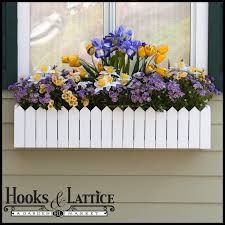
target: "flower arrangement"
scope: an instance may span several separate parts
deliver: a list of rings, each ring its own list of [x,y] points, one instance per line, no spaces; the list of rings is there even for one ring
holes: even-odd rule
[[[213,78],[203,73],[205,71],[186,65],[182,60],[171,67],[169,60],[167,68],[160,65],[165,61],[167,53],[169,49],[167,45],[156,46],[152,44],[147,44],[138,40],[133,39],[133,30],[125,30],[123,26],[119,26],[114,32],[108,34],[101,40],[95,38],[85,47],[92,60],[92,64],[76,55],[66,56],[62,56],[62,63],[68,64],[71,68],[58,71],[56,66],[42,66],[33,74],[27,77],[21,77],[18,82],[9,86],[9,88],[18,103],[25,109],[29,107],[49,109],[55,107],[58,111],[63,106],[68,109],[75,107],[79,109],[83,107],[89,107],[90,109],[96,106],[102,109],[107,106],[114,108],[118,106],[123,109],[129,106],[133,108],[141,107],[145,109],[152,107],[157,111],[167,110],[172,107],[178,110],[185,106],[189,110],[195,106],[200,110],[204,108],[207,103],[214,94],[220,94],[213,83]]]

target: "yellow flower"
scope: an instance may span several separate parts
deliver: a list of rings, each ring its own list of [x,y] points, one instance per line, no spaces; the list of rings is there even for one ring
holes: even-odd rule
[[[106,83],[105,79],[101,78],[102,79],[98,79],[97,83],[100,87],[104,87],[106,84]]]
[[[105,69],[107,73],[111,74],[113,72],[114,68],[113,66],[105,66]]]
[[[84,99],[83,101],[82,99],[83,106],[86,107],[89,105],[89,99]]]
[[[145,53],[145,48],[142,46],[141,45],[138,49],[138,53],[139,57],[143,58],[146,54]]]
[[[58,76],[54,75],[52,77],[52,82],[55,83],[57,79],[57,77]]]
[[[63,92],[63,94],[67,94],[67,90],[64,89]]]
[[[39,93],[40,92],[42,95],[45,91],[45,84],[41,84],[40,87]]]
[[[93,55],[94,53],[94,48],[92,44],[90,42],[86,47],[87,52],[89,55]]]
[[[48,109],[49,109],[53,108],[53,105],[48,104]]]
[[[79,75],[75,75],[73,78],[73,79],[75,82],[79,82],[80,80],[80,76]]]
[[[39,73],[37,73],[32,76],[32,77],[34,81],[39,81],[41,78],[41,74]]]
[[[156,52],[156,47],[155,46],[145,45],[144,49],[145,47],[145,52],[148,57],[154,55]]]
[[[157,52],[158,50],[158,53],[162,54],[162,55],[166,53],[168,50],[168,45],[161,45],[160,47],[159,45]]]
[[[46,65],[42,65],[40,68],[41,72],[46,73],[48,70],[50,68]]]
[[[154,59],[155,63],[158,64],[162,62],[166,57],[167,56],[157,53]]]
[[[164,77],[168,75],[168,70],[165,68],[161,67],[157,67],[156,69],[156,73],[157,73]]]
[[[148,64],[146,67],[145,71],[146,73],[150,73],[150,72],[154,71],[154,66],[152,64]]]
[[[110,83],[112,83],[113,79],[111,76],[107,76],[107,81]]]
[[[63,77],[61,76],[59,76],[58,79],[59,81],[63,81]]]
[[[79,72],[81,78],[85,78],[87,74],[87,72],[83,67],[79,67],[75,69],[77,70],[75,71]]]
[[[69,66],[73,67],[77,67],[81,65],[79,60],[77,56],[75,55],[71,55],[69,58]]]
[[[72,95],[72,91],[68,90],[70,91],[67,91],[67,94],[71,96]]]
[[[98,72],[101,72],[103,70],[103,66],[100,62],[99,64],[98,62],[97,67]]]
[[[120,75],[121,79],[126,79],[130,76],[126,73],[123,73]]]
[[[62,56],[61,59],[62,59],[62,63],[69,63],[69,57],[67,56]]]
[[[56,86],[63,86],[64,84],[64,82],[60,80],[56,80],[55,82]]]
[[[57,70],[52,70],[52,72],[50,73],[54,74],[58,74],[60,72]]]
[[[49,102],[49,104],[53,105],[54,104],[54,100],[51,99]]]
[[[67,95],[65,94],[63,94],[61,95],[62,99],[66,99]]]

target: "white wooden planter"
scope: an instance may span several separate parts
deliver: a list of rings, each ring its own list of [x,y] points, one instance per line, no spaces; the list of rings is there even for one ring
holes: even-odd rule
[[[201,112],[196,107],[189,111],[184,108],[177,112],[173,107],[169,111],[157,112],[151,108],[146,111],[140,108],[134,111],[128,107],[123,111],[119,108],[114,109],[113,111],[106,107],[102,111],[96,107],[90,111],[87,107],[80,110],[74,108],[68,111],[65,107],[58,111],[54,109],[46,110],[40,108],[36,110],[30,107],[26,110],[15,104],[14,115],[14,147],[19,148],[144,148],[148,149],[155,148],[191,148],[210,149],[211,141],[211,114],[210,107],[206,106]]]

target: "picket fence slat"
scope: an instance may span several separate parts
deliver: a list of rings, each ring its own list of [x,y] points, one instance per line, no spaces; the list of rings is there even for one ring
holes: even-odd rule
[[[50,148],[57,148],[58,143],[57,130],[57,110],[53,108],[48,110],[47,111],[47,147]]]
[[[155,119],[156,121],[155,114],[155,110],[152,108],[150,108],[146,110],[145,115],[145,148],[155,148]]]
[[[134,114],[133,110],[129,107],[127,107],[124,111],[124,117],[123,115],[124,120],[123,127],[123,148],[133,148],[133,143],[134,127]]]
[[[102,111],[102,148],[111,148],[112,146],[112,111],[108,108],[110,107],[105,107]]]
[[[189,111],[185,107],[178,111],[172,107],[168,111],[156,112],[152,107],[145,111],[140,107],[133,111],[130,107],[123,110],[118,107],[113,110],[106,106],[103,110],[95,107],[90,111],[86,106],[80,110],[73,108],[69,110],[63,107],[61,110],[51,109],[47,110],[40,108],[36,110],[31,107],[25,110],[17,104],[14,108],[14,146],[17,148],[47,148],[127,148],[166,149],[164,148],[181,149],[210,149],[211,145],[211,113],[210,106],[206,106],[203,110],[199,111],[196,107]]]
[[[177,112],[173,107],[171,108],[167,111],[167,148],[177,148]]]
[[[188,148],[188,126],[189,114],[187,109],[185,108],[183,108],[178,111],[178,148]]]
[[[25,147],[28,148],[34,148],[35,146],[35,109],[33,107],[29,107],[25,112]]]
[[[90,146],[90,110],[86,107],[85,107],[80,110],[80,147],[83,148],[89,148]]]
[[[134,115],[134,148],[144,148],[144,135],[145,119],[145,113],[143,109],[139,107],[139,108],[135,110]]]
[[[79,148],[79,141],[80,135],[79,130],[80,132],[79,116],[79,110],[76,108],[71,108],[69,111],[69,147],[72,148]]]
[[[38,108],[36,111],[36,147],[39,148],[45,148],[47,145],[47,133],[46,128],[47,114],[46,110],[42,108]]]
[[[69,124],[68,117],[68,110],[64,107],[63,106],[61,110],[58,110],[58,148],[68,148],[68,122]]]
[[[25,145],[25,111],[22,107],[17,104],[14,107],[14,147],[19,148],[24,147]]]
[[[156,148],[166,148],[166,111],[162,111],[164,112],[156,112]]]
[[[211,123],[210,108],[211,107],[207,106],[200,112],[200,148],[203,149],[210,149],[211,145],[211,128],[210,130]]]
[[[94,107],[91,111],[91,147],[94,148],[101,148],[101,111],[98,107]]]
[[[123,111],[119,108],[118,107],[113,110],[113,148],[122,148],[122,143],[123,137],[122,139],[123,133]]]
[[[200,121],[200,114],[199,110],[195,107],[189,111],[189,148],[199,148],[199,141]]]

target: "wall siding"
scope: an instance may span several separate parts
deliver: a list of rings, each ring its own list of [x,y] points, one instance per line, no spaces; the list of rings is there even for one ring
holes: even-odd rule
[[[8,91],[3,91],[3,187],[12,185],[17,186],[21,191],[28,192],[34,188],[47,192],[52,196],[61,189],[71,186],[76,193],[94,192],[97,191],[115,193],[115,212],[110,213],[108,217],[102,218],[83,218],[79,217],[67,218],[62,218],[66,222],[222,222],[222,160],[223,148],[222,129],[223,125],[222,112],[223,97],[219,96],[214,98],[210,103],[212,110],[212,150],[182,150],[170,149],[166,150],[154,149],[148,150],[132,149],[131,151],[106,149],[81,149],[13,149],[13,109],[14,101]],[[3,213],[3,222],[63,222],[61,218],[56,218],[52,217],[46,218],[13,218],[7,213]],[[3,193],[3,201],[6,199]]]

